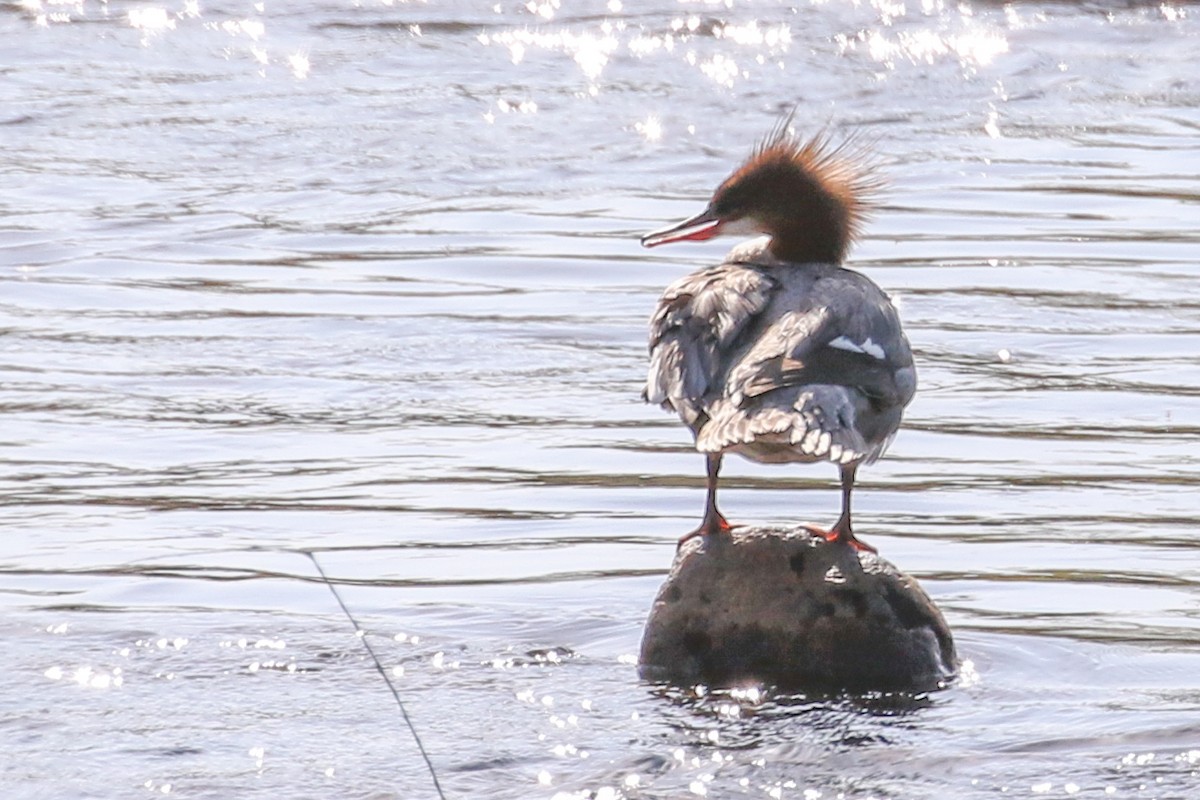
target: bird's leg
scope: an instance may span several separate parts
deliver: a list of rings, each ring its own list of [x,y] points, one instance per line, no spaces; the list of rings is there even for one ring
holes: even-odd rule
[[[697,536],[710,536],[728,534],[732,527],[717,508],[716,498],[718,479],[722,458],[721,453],[711,454],[706,455],[707,493],[704,517],[699,527],[693,531],[680,538],[677,547],[681,547],[684,543]]]
[[[842,497],[842,509],[840,517],[826,537],[830,541],[842,542],[850,545],[856,549],[872,552],[878,552],[875,548],[857,539],[852,532],[851,519],[851,495],[858,465],[854,463],[840,466]]]

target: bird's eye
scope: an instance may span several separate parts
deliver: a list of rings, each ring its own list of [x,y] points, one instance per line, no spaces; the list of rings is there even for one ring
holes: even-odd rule
[[[727,220],[739,217],[742,214],[738,211],[737,204],[727,197],[715,198],[710,207],[714,214],[719,218]]]

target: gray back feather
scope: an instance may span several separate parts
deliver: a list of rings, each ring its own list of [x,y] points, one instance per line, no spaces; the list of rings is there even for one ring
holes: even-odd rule
[[[651,321],[650,365],[645,398],[677,412],[697,435],[697,448],[706,452],[738,451],[758,460],[829,460],[841,463],[872,461],[880,455],[898,427],[902,411],[913,395],[916,383],[911,352],[889,298],[862,274],[827,264],[800,265],[777,261],[766,250],[762,239],[736,248],[722,265],[689,275],[667,288]]]

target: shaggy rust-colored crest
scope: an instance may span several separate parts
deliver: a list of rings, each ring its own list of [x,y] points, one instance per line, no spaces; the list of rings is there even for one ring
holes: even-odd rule
[[[868,149],[854,136],[835,144],[824,131],[802,141],[790,133],[791,114],[787,116],[766,136],[743,165],[721,184],[713,198],[713,208],[725,219],[750,218],[772,237],[771,253],[788,261],[840,263],[859,233],[883,184],[870,162]]]

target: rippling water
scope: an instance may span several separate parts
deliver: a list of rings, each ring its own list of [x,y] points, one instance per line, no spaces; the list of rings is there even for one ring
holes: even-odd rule
[[[1189,4],[780,3],[423,3],[317,0],[287,4],[25,0],[0,4],[0,364],[0,624],[9,664],[0,702],[4,797],[431,797],[434,789],[386,688],[304,551],[315,551],[391,671],[451,797],[987,798],[1005,796],[1200,797],[1200,572],[1196,558],[1200,425],[1200,79],[1200,10]],[[691,213],[782,111],[796,105],[799,128],[858,131],[874,142],[891,190],[852,260],[897,298],[918,358],[922,388],[888,457],[861,476],[859,532],[922,582],[946,613],[969,665],[960,684],[930,697],[831,699],[661,689],[638,681],[631,655],[678,538],[702,510],[702,463],[677,421],[640,403],[647,316],[662,286],[720,255],[727,243],[640,251],[637,234]],[[838,505],[832,469],[727,463],[724,510],[745,523],[831,522]]]

